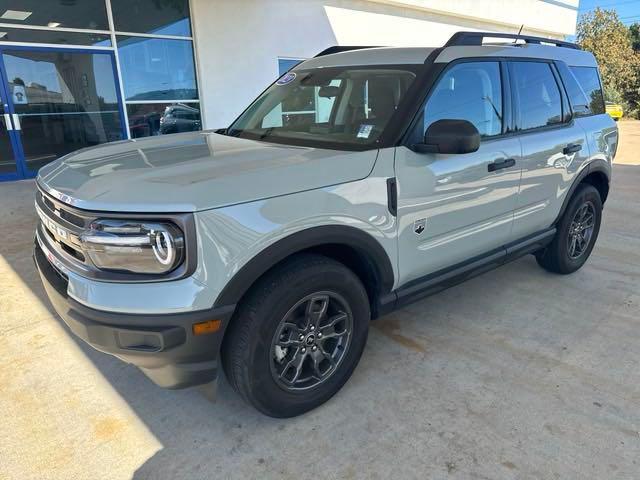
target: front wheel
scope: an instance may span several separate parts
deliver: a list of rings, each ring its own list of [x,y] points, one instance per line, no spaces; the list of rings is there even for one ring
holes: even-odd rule
[[[581,184],[577,189],[560,221],[557,226],[557,233],[549,246],[535,255],[540,266],[547,270],[555,273],[566,274],[572,273],[582,267],[590,255],[597,239],[600,227],[602,214],[602,202],[598,190],[589,184]]]
[[[292,417],[313,409],[326,401],[340,389],[352,374],[361,356],[366,342],[370,317],[369,303],[366,291],[357,276],[343,265],[331,259],[317,255],[304,254],[295,256],[260,280],[243,301],[225,337],[222,353],[223,366],[230,383],[243,398],[262,412],[273,417]]]

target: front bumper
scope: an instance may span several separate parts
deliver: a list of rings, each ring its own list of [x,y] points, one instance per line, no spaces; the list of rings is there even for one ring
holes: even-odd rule
[[[34,259],[48,297],[54,309],[74,334],[99,351],[114,355],[126,362],[136,365],[155,383],[162,387],[175,389],[188,387],[213,381],[217,377],[218,357],[223,333],[234,311],[234,306],[185,313],[148,315],[115,313],[92,309],[76,301],[67,294],[67,277],[50,263],[42,249],[36,242],[34,253]],[[195,336],[192,329],[193,324],[209,320],[221,320],[221,327],[214,333]]]

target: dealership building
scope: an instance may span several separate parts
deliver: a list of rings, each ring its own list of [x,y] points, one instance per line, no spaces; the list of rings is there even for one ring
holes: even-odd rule
[[[332,45],[419,46],[441,46],[455,31],[472,30],[514,32],[560,39],[575,33],[579,0],[116,0],[0,0],[0,95],[3,110],[0,114],[0,181],[33,177],[41,166],[73,150],[105,142],[227,126],[257,94],[295,64]],[[306,105],[303,112],[284,112],[289,115],[313,113],[314,105]]]

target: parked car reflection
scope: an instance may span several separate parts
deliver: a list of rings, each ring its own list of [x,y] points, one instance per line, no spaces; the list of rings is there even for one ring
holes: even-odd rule
[[[184,132],[196,131],[201,129],[200,113],[199,109],[193,107],[185,104],[176,104],[166,108],[164,114],[159,120],[160,130],[160,134],[166,134]]]
[[[131,138],[139,138],[174,133],[196,131],[202,128],[199,106],[199,104],[177,103],[142,103],[140,104],[128,104],[127,109],[129,117],[129,127]]]

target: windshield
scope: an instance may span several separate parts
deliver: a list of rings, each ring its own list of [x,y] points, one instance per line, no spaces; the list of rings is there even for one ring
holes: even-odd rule
[[[378,67],[328,67],[312,69],[297,69],[284,75],[261,95],[227,130],[227,134],[251,139],[335,149],[366,148],[373,145],[387,127],[401,100],[416,77],[415,66],[405,66],[397,67],[382,66]]]

